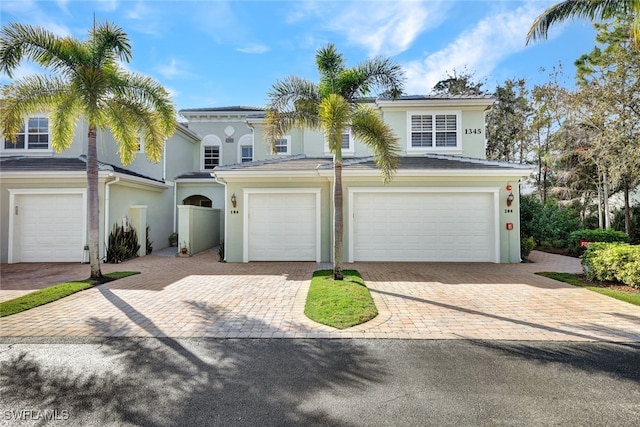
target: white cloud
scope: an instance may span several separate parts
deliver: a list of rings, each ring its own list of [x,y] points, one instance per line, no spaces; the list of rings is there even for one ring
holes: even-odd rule
[[[526,34],[531,24],[544,8],[540,2],[533,1],[514,10],[501,12],[485,17],[474,28],[464,32],[455,40],[440,51],[429,54],[423,59],[410,62],[404,65],[407,77],[406,92],[412,94],[425,94],[430,92],[433,86],[450,72],[454,70],[462,71],[465,67],[476,74],[480,78],[488,76],[500,61],[509,55],[525,49],[525,40]]]
[[[178,63],[175,58],[172,58],[169,64],[162,66],[156,68],[156,71],[162,75],[165,79],[171,79],[181,75],[185,75],[189,73],[183,68],[182,63]]]
[[[271,49],[267,46],[262,44],[254,43],[253,43],[242,47],[236,49],[236,50],[243,53],[254,54],[260,54],[268,52]]]
[[[349,43],[362,46],[368,50],[370,55],[392,56],[407,50],[413,42],[423,31],[436,26],[444,19],[443,9],[449,8],[446,4],[437,1],[425,3],[407,0],[392,2],[384,2],[350,3],[348,7],[341,8],[340,14],[335,18],[327,21],[331,30],[344,33]]]

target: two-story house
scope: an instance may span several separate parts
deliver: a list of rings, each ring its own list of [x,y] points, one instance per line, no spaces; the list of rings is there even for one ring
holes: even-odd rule
[[[127,168],[120,163],[115,140],[106,132],[99,133],[101,257],[108,243],[108,234],[114,225],[131,224],[144,242],[147,224],[156,250],[168,246],[167,236],[177,230],[180,244],[194,253],[224,241],[227,262],[297,260],[329,262],[332,258],[332,157],[321,131],[294,129],[277,142],[275,154],[268,150],[263,138],[264,109],[249,107],[223,107],[181,110],[187,120],[166,143],[163,159],[158,165],[148,161],[142,151]],[[345,261],[478,261],[507,263],[520,261],[518,182],[531,171],[520,166],[485,160],[484,116],[495,100],[489,97],[406,96],[396,100],[367,99],[393,128],[401,141],[402,161],[393,181],[385,187],[368,148],[346,132],[343,136],[345,207]],[[62,153],[53,153],[46,114],[25,118],[25,130],[16,143],[3,140],[0,149],[0,201],[1,217],[0,262],[39,262],[87,261],[85,246],[87,241],[85,151],[86,123],[79,122],[72,148]]]
[[[403,261],[520,262],[519,207],[519,180],[532,172],[528,167],[485,160],[485,114],[495,100],[489,96],[469,97],[405,96],[398,99],[373,99],[369,101],[395,131],[400,140],[402,161],[391,183],[385,186],[368,149],[348,132],[343,135],[344,241],[345,261]],[[294,129],[275,144],[275,154],[268,151],[263,139],[264,114],[251,114],[246,117],[253,136],[253,162],[242,162],[216,167],[213,174],[217,181],[225,185],[225,252],[227,261],[236,262],[262,261],[331,261],[333,248],[332,191],[333,172],[332,157],[320,131]]]

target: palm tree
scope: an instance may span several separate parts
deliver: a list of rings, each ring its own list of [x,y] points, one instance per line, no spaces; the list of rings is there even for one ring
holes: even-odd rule
[[[290,76],[274,84],[268,94],[269,99],[265,122],[265,139],[274,151],[276,141],[293,127],[320,129],[324,134],[333,157],[334,173],[333,191],[334,209],[334,279],[343,280],[343,235],[342,134],[350,126],[352,136],[373,149],[376,165],[380,168],[385,184],[390,181],[398,163],[398,138],[375,110],[361,102],[364,97],[370,94],[374,87],[381,89],[385,95],[395,98],[402,93],[404,74],[400,66],[387,59],[377,58],[368,60],[355,67],[347,68],[341,55],[332,43],[317,51],[315,58],[320,77],[318,85],[300,77]]]
[[[577,18],[602,21],[611,19],[621,15],[629,15],[634,17],[633,25],[631,31],[631,38],[636,41],[635,45],[640,48],[640,0],[565,0],[545,10],[534,22],[527,35],[526,44],[529,44],[529,42],[547,38],[549,28],[554,25],[565,21]]]
[[[26,115],[44,109],[50,113],[52,145],[57,152],[67,149],[71,144],[77,120],[82,116],[88,122],[87,171],[89,225],[89,254],[92,279],[102,280],[99,259],[99,226],[98,169],[96,139],[98,129],[109,129],[118,143],[122,162],[125,166],[133,161],[141,136],[147,157],[156,162],[161,159],[164,140],[175,132],[175,108],[166,90],[151,78],[124,71],[117,61],[129,62],[132,52],[127,35],[122,29],[109,23],[94,25],[87,40],[82,41],[69,37],[61,37],[41,27],[13,23],[3,27],[0,33],[0,70],[11,76],[23,59],[30,59],[51,73],[24,77],[14,81],[3,88],[0,109],[0,121],[1,131],[5,138],[11,138],[19,132]]]

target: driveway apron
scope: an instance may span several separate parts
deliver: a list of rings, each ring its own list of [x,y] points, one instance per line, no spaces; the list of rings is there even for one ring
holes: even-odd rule
[[[314,263],[264,263],[230,264],[218,262],[215,252],[209,251],[188,258],[181,258],[151,255],[116,265],[105,265],[103,271],[137,270],[143,273],[80,292],[53,303],[0,319],[0,337],[146,337],[285,338],[371,338],[536,340],[640,342],[640,307],[536,275],[536,271],[581,272],[578,259],[533,251],[529,264],[421,263],[355,263],[347,266],[361,271],[379,310],[379,315],[371,322],[341,331],[309,320],[303,312],[311,274],[318,266]],[[9,265],[3,264],[0,301],[36,288],[57,283],[47,283],[47,276],[21,282],[20,275],[29,265]],[[88,266],[72,266],[78,280],[88,275]]]

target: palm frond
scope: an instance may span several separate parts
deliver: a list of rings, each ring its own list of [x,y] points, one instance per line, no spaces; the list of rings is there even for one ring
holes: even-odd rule
[[[337,81],[339,74],[344,70],[344,58],[337,50],[333,44],[330,43],[325,47],[318,49],[315,59],[317,68],[320,74],[320,81],[321,93],[335,93],[337,90]]]
[[[399,140],[393,131],[391,127],[387,125],[381,117],[378,112],[367,106],[361,106],[356,109],[352,115],[351,128],[353,136],[371,148],[374,153],[374,159],[377,166],[381,171],[383,178],[385,184],[390,182],[398,166],[400,149],[398,142]]]
[[[129,165],[135,158],[139,142],[140,132],[140,117],[146,117],[140,105],[132,102],[127,102],[111,100],[107,104],[107,108],[101,111],[101,121],[104,127],[109,129],[118,145],[118,151],[121,161],[124,166]]]
[[[267,93],[268,101],[268,109],[272,109],[281,112],[294,111],[299,103],[319,103],[320,95],[317,86],[312,82],[308,80],[294,76],[288,76],[283,80],[279,80],[275,82]]]
[[[90,43],[93,62],[97,66],[108,61],[115,61],[117,58],[124,62],[129,62],[132,56],[132,49],[127,35],[123,29],[108,22],[106,22],[90,30]]]
[[[70,90],[69,85],[61,79],[53,77],[41,76],[29,76],[13,82],[2,88],[2,101],[0,107],[0,118],[1,130],[4,137],[13,139],[20,130],[24,122],[24,117],[36,111],[51,110],[63,99],[65,93]]]
[[[539,16],[536,19],[529,30],[526,39],[527,46],[532,41],[547,38],[549,29],[554,25],[568,20],[581,19],[587,19],[591,21],[604,21],[612,18],[619,14],[631,14],[640,15],[640,2],[637,0],[565,0],[547,9]]]
[[[320,123],[323,132],[327,138],[329,144],[329,148],[332,153],[336,154],[338,158],[341,158],[341,137],[350,120],[351,113],[351,109],[348,102],[340,95],[336,94],[331,94],[323,99],[319,106],[318,113]]]
[[[401,66],[386,58],[375,57],[360,64],[352,72],[341,75],[341,84],[344,80],[344,96],[350,99],[369,95],[374,88],[377,88],[392,98],[396,98],[402,94],[405,80],[404,72]]]
[[[75,127],[81,112],[81,106],[75,93],[71,92],[61,92],[58,102],[52,106],[49,116],[51,126],[52,146],[58,153],[67,149],[71,146],[75,132]]]
[[[0,71],[6,73],[9,77],[13,77],[13,73],[23,59],[30,59],[45,68],[68,73],[74,68],[74,59],[82,50],[82,45],[77,41],[71,38],[62,38],[44,28],[16,23],[12,23],[3,27],[0,33]]]

